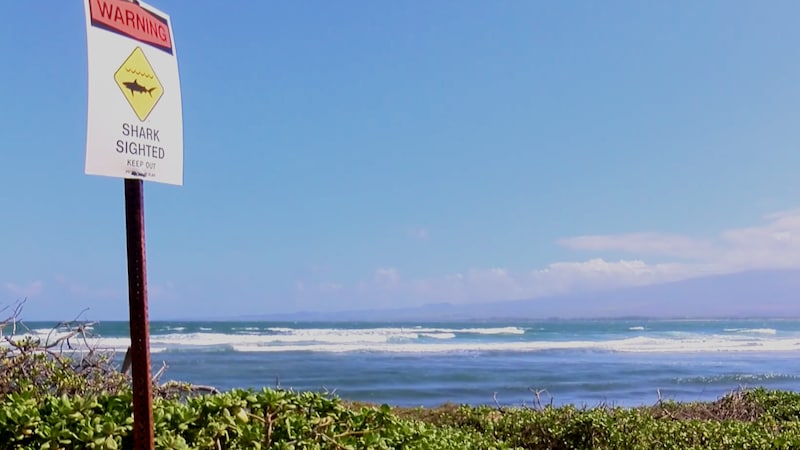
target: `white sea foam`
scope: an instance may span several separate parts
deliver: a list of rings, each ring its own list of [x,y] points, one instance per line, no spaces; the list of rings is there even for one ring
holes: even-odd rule
[[[319,352],[438,353],[511,352],[530,352],[560,350],[579,350],[633,353],[698,353],[721,352],[775,352],[800,351],[800,337],[774,339],[761,336],[733,335],[695,335],[683,338],[638,336],[630,338],[599,341],[583,340],[561,341],[459,341],[455,336],[435,335],[439,342],[421,341],[418,337],[431,337],[421,333],[397,332],[392,334],[384,333],[348,335],[344,334],[330,334],[324,341],[317,336],[314,340],[305,335],[250,335],[211,333],[172,334],[151,337],[151,351],[221,349],[242,352]],[[109,338],[97,340],[97,348],[125,351],[129,344],[128,338]]]
[[[280,327],[271,327],[266,330],[273,332],[282,333],[289,333],[293,331],[295,329],[290,328]]]
[[[45,336],[51,333],[55,333],[54,329],[52,328],[37,328],[39,329],[34,329],[29,332],[28,334],[36,336]]]
[[[449,333],[439,332],[437,333],[421,333],[420,335],[424,337],[435,339],[453,339],[457,336],[453,333]]]
[[[530,352],[550,350],[585,350],[636,353],[697,353],[720,352],[761,352],[794,351],[800,350],[800,339],[786,339],[766,341],[749,341],[727,340],[722,338],[710,337],[685,340],[677,340],[641,337],[606,341],[557,341],[511,342],[461,343],[454,342],[426,344],[422,343],[396,344],[389,343],[368,345],[351,343],[347,344],[320,344],[273,346],[248,345],[243,343],[231,345],[233,349],[240,352],[288,352],[299,351],[339,353],[346,352],[420,353],[462,353],[485,352]]]
[[[737,373],[708,376],[680,377],[675,380],[679,383],[689,384],[700,383],[705,384],[730,382],[745,383],[761,383],[772,380],[799,380],[800,376],[785,373],[773,372],[767,372],[765,373]]]
[[[92,351],[115,352],[120,350],[125,351],[130,344],[130,339],[122,339],[117,342],[117,339],[104,339],[94,336],[73,335],[68,332],[58,331],[58,332],[48,329],[45,333],[40,330],[32,330],[27,333],[15,335],[12,340],[18,342],[29,338],[38,341],[39,346],[48,347],[48,351],[63,352],[66,354],[77,354],[86,353]],[[6,340],[0,340],[0,348],[10,348],[12,344]]]
[[[645,329],[645,327],[643,326],[631,326],[633,327],[629,327],[628,330],[633,331],[644,331]]]
[[[244,334],[206,333],[192,333],[157,335],[151,336],[151,345],[162,344],[170,346],[188,347],[244,345],[253,346],[280,346],[294,344],[306,345],[317,344],[325,344],[340,345],[344,344],[365,345],[393,343],[400,343],[419,339],[419,334],[398,330],[379,329],[377,330],[312,330],[297,330],[293,333],[281,334],[248,333]]]
[[[366,334],[388,334],[400,332],[407,332],[411,331],[419,333],[449,333],[468,334],[491,335],[504,335],[502,334],[516,335],[525,333],[525,329],[511,326],[507,327],[471,328],[439,328],[431,327],[416,326],[412,327],[396,327],[374,328],[357,329],[299,328],[273,327],[267,328],[267,331],[275,333],[292,334],[320,334],[325,335],[333,333]]]
[[[767,328],[731,328],[717,334],[707,334],[682,331],[636,334],[624,339],[538,340],[535,335],[522,336],[526,330],[516,327],[470,328],[420,327],[335,328],[271,328],[260,332],[250,331],[238,331],[227,333],[205,331],[189,333],[176,332],[151,335],[151,349],[153,353],[170,351],[292,352],[296,351],[325,352],[449,353],[498,352],[526,352],[570,350],[641,353],[758,352],[800,351],[800,334],[794,333],[777,336],[775,330]],[[92,338],[92,348],[124,352],[130,344],[128,337]],[[645,327],[634,327],[629,330],[640,331]],[[53,342],[61,334],[50,337]],[[73,338],[71,344],[81,344]]]
[[[772,328],[727,328],[723,331],[730,332],[742,333],[753,334],[758,334],[773,335],[777,334],[777,330]]]
[[[296,343],[300,342],[315,343],[335,343],[339,344],[354,343],[379,343],[415,340],[422,336],[435,339],[453,339],[459,335],[521,335],[525,333],[524,328],[514,327],[458,328],[417,327],[390,327],[355,329],[351,328],[298,328],[272,327],[261,333],[256,333],[259,339],[265,342]]]
[[[445,330],[456,333],[473,334],[483,334],[487,335],[500,334],[498,335],[506,334],[510,334],[515,335],[520,334],[524,334],[525,330],[522,328],[510,326],[509,327],[491,328],[474,328],[456,329],[448,330],[446,329],[438,331],[445,331]]]

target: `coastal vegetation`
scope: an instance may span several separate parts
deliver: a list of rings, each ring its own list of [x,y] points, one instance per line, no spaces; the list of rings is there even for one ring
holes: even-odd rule
[[[388,406],[355,405],[318,393],[264,389],[260,391],[240,390],[180,399],[157,398],[154,404],[156,448],[169,449],[459,449],[800,449],[800,394],[759,390],[735,392],[711,404],[662,404],[654,407],[629,409],[601,407],[588,408],[560,407],[499,409],[487,406],[473,407],[465,406],[407,410],[395,410]],[[37,395],[31,389],[4,395],[0,403],[0,449],[123,449],[132,447],[131,395],[129,391],[92,395]]]
[[[154,378],[154,416],[156,448],[169,449],[454,449],[800,449],[800,393],[751,389],[733,391],[712,402],[680,403],[659,399],[653,406],[625,408],[608,405],[576,406],[557,406],[541,400],[541,392],[532,391],[532,403],[511,408],[498,406],[443,405],[437,408],[405,408],[349,402],[330,394],[276,389],[240,389],[220,393],[182,383],[160,383]],[[132,449],[131,378],[113,364],[113,356],[90,348],[87,323],[71,322],[60,324],[49,337],[41,338],[26,332],[16,319],[0,323],[3,344],[0,348],[0,449]]]

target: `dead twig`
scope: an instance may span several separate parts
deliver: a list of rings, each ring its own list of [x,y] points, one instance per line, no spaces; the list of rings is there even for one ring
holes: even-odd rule
[[[493,400],[495,404],[496,409],[500,412],[505,412],[503,407],[500,405],[498,400],[497,399],[497,392],[494,392],[493,395]]]
[[[552,395],[545,389],[537,389],[529,388],[529,390],[534,396],[534,401],[533,403],[534,409],[541,410],[547,408],[549,408],[553,406],[554,399]],[[545,392],[550,398],[547,406],[543,406],[541,396]]]

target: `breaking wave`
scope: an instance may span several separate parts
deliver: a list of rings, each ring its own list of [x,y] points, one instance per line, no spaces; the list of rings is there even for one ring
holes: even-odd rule
[[[176,327],[151,335],[151,352],[212,351],[254,353],[297,352],[322,352],[333,353],[356,352],[395,353],[440,353],[575,351],[634,353],[772,352],[800,351],[800,333],[792,332],[778,334],[773,328],[727,328],[722,332],[712,333],[677,331],[654,332],[627,337],[617,334],[581,336],[567,333],[543,334],[533,329],[528,332],[522,327],[434,327],[426,326],[357,328],[324,328],[258,327],[245,325],[226,329],[197,326],[194,331],[181,331]],[[91,338],[88,344],[95,348],[124,352],[130,344],[128,337],[116,337]],[[36,329],[32,334],[44,340],[52,330]],[[79,348],[83,343],[74,337],[70,343],[73,348]],[[644,327],[631,325],[630,331],[643,331]],[[50,343],[59,337],[57,333],[49,336]]]
[[[773,335],[777,334],[777,330],[772,328],[727,328],[723,330],[726,332],[744,333],[749,334],[760,334]]]
[[[740,336],[699,336],[678,338],[662,337],[636,337],[623,339],[546,341],[524,340],[511,340],[489,341],[459,339],[455,334],[396,332],[377,332],[373,333],[344,333],[324,335],[288,334],[283,335],[202,333],[174,334],[151,336],[151,348],[153,352],[210,349],[244,352],[321,352],[336,353],[351,352],[418,353],[510,352],[567,351],[573,350],[630,353],[691,353],[714,352],[784,352],[800,350],[800,337],[776,339],[744,339]],[[97,347],[123,351],[129,346],[128,338],[101,338],[96,341]]]

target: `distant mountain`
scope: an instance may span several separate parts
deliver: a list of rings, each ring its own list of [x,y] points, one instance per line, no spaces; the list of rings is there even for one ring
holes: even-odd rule
[[[753,271],[698,278],[668,283],[600,292],[523,301],[502,302],[493,305],[494,315],[508,315],[512,317],[563,317],[568,318],[583,317],[587,318],[604,317],[638,316],[658,318],[697,317],[800,317],[800,270],[776,270],[772,271]],[[484,308],[483,313],[492,311]]]
[[[769,271],[753,271],[698,278],[661,284],[589,293],[557,296],[535,299],[491,302],[461,305],[441,303],[403,309],[351,311],[331,313],[303,312],[255,317],[249,319],[304,321],[434,321],[514,319],[636,317],[671,318],[800,317],[800,270],[773,270]]]

